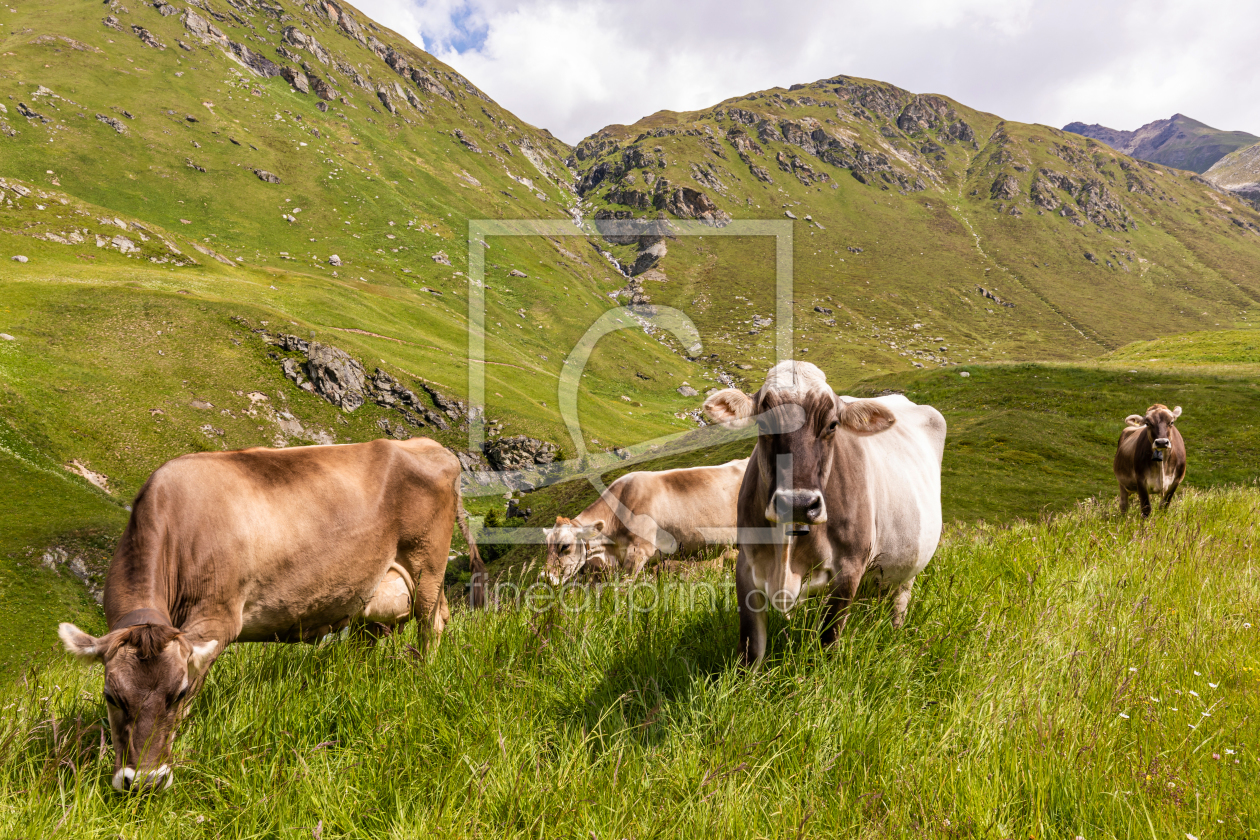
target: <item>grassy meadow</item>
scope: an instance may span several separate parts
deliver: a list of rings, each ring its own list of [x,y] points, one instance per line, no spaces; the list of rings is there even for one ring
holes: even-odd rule
[[[948,837],[1016,838],[1245,837],[1260,834],[1260,668],[1255,621],[1260,603],[1260,489],[1250,487],[1187,493],[1171,510],[1144,521],[1094,505],[1009,528],[954,528],[918,584],[906,630],[894,631],[884,605],[862,604],[835,650],[818,647],[816,612],[772,618],[769,658],[756,673],[735,665],[737,625],[730,570],[606,586],[597,603],[576,589],[562,602],[509,605],[494,613],[457,611],[439,650],[423,663],[409,631],[371,648],[347,641],[311,646],[240,645],[223,655],[183,727],[175,788],[157,797],[122,797],[110,791],[100,672],[52,655],[0,690],[0,836],[147,837]]]

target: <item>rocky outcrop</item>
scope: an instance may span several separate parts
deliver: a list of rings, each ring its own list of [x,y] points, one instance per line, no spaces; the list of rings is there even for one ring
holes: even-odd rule
[[[330,402],[350,412],[360,407],[365,401],[366,372],[360,363],[338,348],[312,341],[306,352],[308,360],[304,368],[311,381],[315,391]]]
[[[229,41],[224,33],[203,17],[190,9],[186,9],[183,14],[181,20],[186,28],[190,33],[204,42],[216,42],[225,46]]]
[[[230,50],[236,57],[240,63],[260,77],[269,78],[281,75],[281,69],[279,65],[262,55],[237,42],[229,42]]]
[[[316,394],[347,412],[352,412],[368,402],[397,411],[408,425],[418,428],[428,426],[443,430],[450,430],[452,422],[460,422],[467,416],[463,403],[446,398],[428,385],[420,386],[442,413],[431,408],[417,394],[378,366],[370,376],[361,363],[337,347],[303,339],[293,335],[281,334],[267,339],[282,350],[306,356],[304,364],[291,357],[280,358],[281,368],[286,378],[305,391]]]
[[[516,435],[486,442],[483,446],[483,451],[494,469],[500,471],[528,471],[553,464],[559,454],[555,444],[521,435]]]
[[[310,84],[306,75],[303,71],[287,66],[281,68],[281,75],[293,88],[301,93],[306,94],[310,94]]]
[[[1008,200],[1018,197],[1021,192],[1019,182],[1013,175],[1007,174],[999,174],[992,184],[990,190],[990,197],[994,200]]]
[[[698,220],[721,228],[731,221],[731,216],[720,208],[703,192],[686,187],[678,187],[671,189],[664,189],[657,193],[656,205],[680,218]],[[666,184],[663,179],[657,184]]]

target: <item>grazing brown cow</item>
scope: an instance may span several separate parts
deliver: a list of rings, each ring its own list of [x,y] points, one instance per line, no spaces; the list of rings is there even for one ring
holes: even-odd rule
[[[762,388],[753,396],[731,388],[711,395],[703,406],[714,421],[740,427],[756,419],[760,432],[738,499],[739,553],[736,578],[740,615],[740,653],[749,665],[765,656],[768,605],[787,613],[809,592],[823,591],[828,599],[823,643],[834,642],[861,584],[892,597],[894,626],[903,625],[915,576],[927,566],[939,541],[942,525],[940,473],[946,429],[944,418],[933,407],[916,405],[900,395],[861,400],[834,395],[822,371],[809,363],[785,361],[771,369]]]
[[[1148,517],[1151,512],[1151,493],[1159,497],[1161,509],[1166,509],[1185,474],[1186,466],[1186,454],[1183,438],[1174,424],[1182,411],[1180,405],[1171,410],[1160,403],[1150,407],[1144,416],[1135,414],[1126,417],[1126,427],[1120,435],[1112,468],[1119,483],[1121,513],[1127,513],[1130,493],[1137,493],[1143,517]]]
[[[105,579],[104,604],[109,633],[97,639],[64,622],[59,634],[71,654],[104,665],[104,692],[115,751],[114,787],[119,790],[168,787],[172,780],[169,757],[176,728],[216,656],[235,641],[315,641],[346,626],[398,625],[416,617],[426,641],[437,639],[450,615],[442,587],[453,529],[457,522],[469,544],[474,574],[473,602],[483,600],[484,569],[466,524],[460,493],[460,464],[454,455],[432,440],[421,438],[348,445],[246,450],[185,455],[160,466],[142,488]]]
[[[594,503],[572,520],[559,516],[554,527],[546,530],[546,576],[556,586],[573,578],[585,566],[606,570],[615,566],[636,575],[654,554],[693,551],[709,545],[734,545],[735,539],[737,496],[749,460],[744,458],[716,466],[628,473],[614,481]]]

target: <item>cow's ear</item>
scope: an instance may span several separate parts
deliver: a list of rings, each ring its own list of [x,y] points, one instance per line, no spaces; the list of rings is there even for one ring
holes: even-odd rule
[[[711,395],[704,402],[703,409],[710,419],[732,429],[744,428],[749,424],[754,408],[754,400],[747,394],[737,389],[728,388]]]
[[[1180,406],[1176,406],[1172,412],[1173,419],[1174,421],[1179,418],[1182,412],[1182,408]]]
[[[1127,426],[1134,427],[1145,425],[1145,417],[1141,415],[1131,414],[1125,420]]]
[[[852,432],[864,435],[873,434],[885,431],[895,425],[896,419],[890,410],[881,404],[872,400],[857,400],[850,402],[841,402],[838,406],[839,421],[843,427]]]
[[[603,520],[598,520],[582,528],[580,539],[588,540],[593,538],[603,532],[607,522]]]
[[[59,628],[59,635],[63,642],[68,653],[85,662],[99,662],[104,660],[104,646],[101,639],[94,638],[80,630],[74,625],[70,623],[60,623]]]
[[[192,651],[186,664],[191,677],[200,676],[209,665],[218,647],[218,641],[213,639],[206,642],[192,645]]]

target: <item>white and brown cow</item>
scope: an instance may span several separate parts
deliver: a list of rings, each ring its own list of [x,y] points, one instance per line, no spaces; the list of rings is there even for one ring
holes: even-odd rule
[[[1146,518],[1151,512],[1151,494],[1159,498],[1161,510],[1167,508],[1186,472],[1186,452],[1183,439],[1175,424],[1182,411],[1180,405],[1170,410],[1165,405],[1155,404],[1150,407],[1145,415],[1130,414],[1126,419],[1126,428],[1121,432],[1113,465],[1113,470],[1119,484],[1121,514],[1128,512],[1130,494],[1137,493],[1142,514]]]
[[[484,568],[468,530],[460,497],[460,462],[433,440],[421,438],[404,441],[382,440],[361,444],[191,454],[164,463],[142,487],[107,574],[103,600],[109,633],[97,639],[64,622],[59,634],[72,655],[104,665],[104,692],[115,752],[114,788],[122,791],[169,786],[172,779],[169,757],[176,728],[215,659],[227,645],[239,641],[314,641],[347,625],[397,625],[416,617],[427,640],[437,637],[450,617],[442,585],[454,526],[458,523],[469,544],[474,573],[474,602],[483,601]]]
[[[545,574],[555,586],[572,579],[582,568],[619,569],[634,576],[658,551],[663,554],[695,551],[709,545],[734,545],[735,540],[737,496],[749,459],[744,458],[718,466],[627,473],[613,482],[595,502],[573,519],[557,517],[555,527],[546,530],[546,551]]]
[[[740,653],[749,665],[765,656],[767,606],[788,613],[806,594],[822,593],[828,598],[823,643],[834,641],[861,584],[892,595],[894,626],[904,622],[915,576],[926,567],[937,547],[942,527],[940,473],[946,430],[944,418],[933,407],[916,405],[900,395],[861,400],[836,396],[816,365],[785,360],[771,369],[762,388],[753,396],[731,388],[711,395],[703,405],[711,419],[736,427],[757,421],[759,434],[738,501],[739,552],[736,581],[740,613]]]

